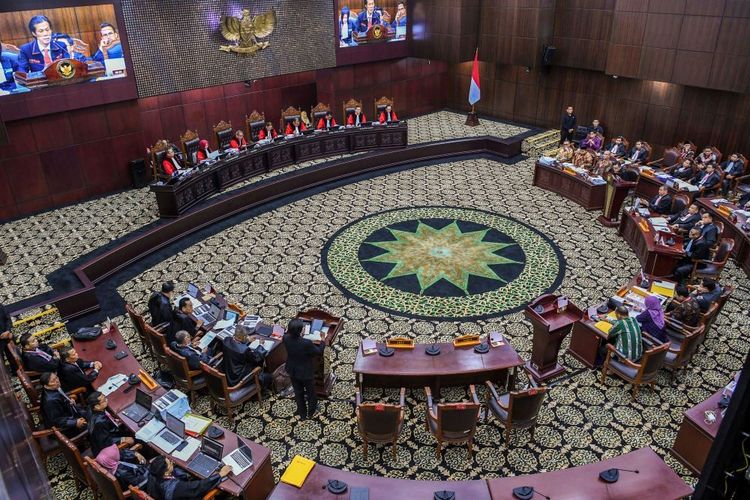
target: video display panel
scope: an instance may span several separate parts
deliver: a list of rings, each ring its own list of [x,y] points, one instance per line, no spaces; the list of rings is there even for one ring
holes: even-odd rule
[[[0,96],[32,92],[39,89],[65,85],[98,82],[126,77],[127,72],[123,48],[120,40],[114,4],[99,5],[4,12],[0,12],[0,42],[2,46],[0,80]]]
[[[336,35],[339,48],[347,48],[395,42],[406,42],[408,35],[407,1],[390,0],[337,0],[336,5],[337,26]]]

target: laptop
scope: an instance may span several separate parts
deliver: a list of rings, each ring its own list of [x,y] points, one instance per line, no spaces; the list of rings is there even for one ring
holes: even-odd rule
[[[242,440],[238,438],[240,445],[237,449],[222,459],[223,463],[232,467],[232,474],[239,475],[253,465],[252,454],[250,447]]]
[[[187,464],[187,469],[205,480],[218,469],[222,462],[223,448],[223,444],[204,436],[202,442],[200,451],[192,461]]]
[[[185,442],[185,425],[183,421],[168,412],[166,414],[166,426],[154,438],[151,443],[158,447],[166,453],[171,453],[177,448]]]
[[[205,324],[213,323],[221,317],[221,308],[217,305],[211,302],[210,307],[207,303],[197,309],[196,309],[194,313],[196,317],[204,321]],[[209,306],[207,312],[206,310],[206,306]]]
[[[236,323],[239,318],[239,314],[235,311],[229,309],[225,309],[224,312],[223,319],[229,321],[233,321],[231,322]]]
[[[194,298],[198,298],[200,291],[198,287],[198,286],[193,283],[189,283],[188,286],[187,292],[189,296]]]
[[[136,423],[140,423],[146,417],[151,414],[152,401],[152,397],[148,394],[140,389],[136,389],[135,402],[126,408],[123,412],[124,415]]]

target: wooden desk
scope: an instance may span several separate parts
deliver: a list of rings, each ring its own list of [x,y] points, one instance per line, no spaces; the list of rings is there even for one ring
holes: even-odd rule
[[[737,220],[735,221],[728,217],[723,213],[718,211],[716,207],[709,198],[698,198],[696,201],[699,207],[710,212],[713,216],[715,221],[721,221],[724,225],[724,231],[720,237],[730,238],[734,240],[735,244],[732,255],[737,265],[743,269],[748,276],[750,276],[750,233],[743,230],[741,226],[748,223],[748,219],[742,215],[736,214]],[[734,210],[740,207],[730,203],[721,203],[720,206],[726,206]]]
[[[662,500],[683,498],[691,494],[693,490],[650,448],[644,448],[607,460],[578,467],[531,475],[491,479],[487,480],[492,500],[514,499],[511,489],[522,486],[530,486],[539,492],[556,500],[608,499],[631,500]],[[638,470],[639,473],[620,471],[620,478],[616,483],[608,484],[599,479],[598,474],[610,468]],[[536,494],[533,498],[542,498]]]
[[[606,186],[605,184],[595,185],[579,176],[570,174],[557,167],[544,165],[537,161],[535,164],[534,175],[532,184],[543,189],[549,190],[569,199],[582,206],[587,211],[602,209],[604,205]]]
[[[461,500],[465,499],[474,500],[491,500],[490,494],[486,480],[460,481],[425,481],[390,478],[366,475],[340,470],[322,465],[316,463],[300,489],[279,481],[268,500],[308,500],[312,498],[331,500],[347,500],[350,496],[351,487],[365,487],[369,489],[369,500],[386,500],[409,499],[415,500],[432,499],[435,491],[447,490],[456,492],[456,499]],[[349,490],[341,495],[333,495],[324,488],[330,478],[346,482]]]
[[[137,375],[141,366],[129,350],[116,326],[113,324],[109,334],[103,335],[92,341],[73,341],[73,345],[83,360],[101,360],[103,367],[93,385],[96,389],[104,384],[110,376],[120,373]],[[274,480],[270,459],[270,449],[244,438],[244,440],[252,450],[254,465],[238,476],[230,475],[228,480],[220,484],[219,488],[230,494],[247,500],[254,499],[264,499],[273,488]],[[126,384],[108,396],[109,407],[134,434],[140,428],[137,424],[120,413],[135,401],[135,390],[125,391],[130,386]],[[238,448],[238,436],[228,429],[224,429],[224,436],[218,440],[224,444],[224,456]],[[155,400],[166,392],[161,386],[157,386],[153,391],[149,391],[142,383],[138,388],[150,393]],[[118,344],[115,350],[106,350],[105,343],[109,337]],[[114,359],[114,354],[122,349],[129,355],[121,360]],[[169,456],[177,465],[184,467],[187,463]],[[151,446],[154,451],[169,457],[158,448]]]
[[[723,419],[717,403],[721,400],[724,387],[713,394],[709,398],[686,411],[674,444],[670,450],[671,454],[695,474],[700,474],[709,452]],[[716,421],[712,424],[706,424],[705,412],[709,410],[713,411],[716,416]]]
[[[652,226],[648,225],[649,231],[644,231],[640,225],[641,221],[646,220],[635,211],[628,211],[622,215],[618,231],[621,236],[628,242],[638,258],[644,273],[658,277],[670,275],[679,261],[684,257],[684,251],[680,242],[671,247],[657,244],[655,240],[655,232]]]
[[[362,346],[358,348],[353,370],[361,387],[368,385],[379,387],[401,387],[420,388],[428,386],[438,394],[442,386],[465,386],[469,384],[483,384],[487,379],[505,385],[510,372],[511,387],[514,387],[517,368],[523,365],[524,361],[506,340],[503,346],[491,347],[488,353],[480,354],[474,352],[473,347],[454,347],[452,343],[438,343],[441,353],[436,356],[427,355],[424,349],[433,344],[416,344],[414,349],[397,349],[391,357],[383,357],[376,353],[367,356],[363,355]]]
[[[661,186],[666,184],[655,176],[640,174],[638,181],[635,187],[635,195],[648,201],[652,198],[658,195],[658,191]],[[690,191],[678,190],[673,188],[669,188],[669,195],[673,196],[677,194],[687,195],[691,203],[698,194],[698,191]]]
[[[189,177],[172,184],[151,185],[150,190],[155,193],[160,217],[176,217],[207,198],[247,179],[291,164],[332,155],[377,149],[404,148],[408,145],[408,129],[406,123],[398,125],[343,129],[338,131],[315,133],[288,140],[281,140],[256,148],[251,148],[237,155],[204,168]]]

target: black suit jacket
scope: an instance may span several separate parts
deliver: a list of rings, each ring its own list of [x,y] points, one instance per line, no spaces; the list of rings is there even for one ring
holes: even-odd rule
[[[648,151],[644,148],[640,149],[642,150],[637,151],[635,147],[630,149],[630,151],[627,156],[627,159],[633,161],[639,162],[643,162],[647,159]],[[638,154],[635,160],[633,160],[633,156],[636,152],[636,150]]]
[[[24,351],[21,352],[21,359],[26,370],[38,372],[55,372],[59,369],[60,362],[59,358],[52,358],[46,361],[43,356],[33,351]],[[52,357],[53,351],[48,345],[39,344],[38,350],[42,351]]]
[[[712,223],[701,227],[701,238],[705,240],[709,245],[713,246],[718,240],[718,227]]]
[[[84,372],[86,369],[93,368],[93,362],[84,361],[79,358],[75,364],[65,362],[61,362],[58,372],[62,387],[64,391],[68,392],[80,387],[84,387],[88,393],[94,391],[91,383],[98,375],[98,371],[92,369],[89,373]]]
[[[706,179],[704,184],[702,185],[703,189],[710,189],[716,186],[719,182],[721,178],[719,174],[714,171],[709,175],[704,172],[702,176],[698,178],[695,184],[699,185],[702,180]]]
[[[691,214],[690,215],[687,209],[682,212],[671,217],[668,222],[670,224],[676,224],[680,229],[684,230],[688,230],[695,226],[695,224],[699,222],[701,217],[699,213]]]
[[[70,400],[58,391],[52,391],[43,388],[41,392],[40,401],[42,419],[45,428],[58,427],[67,437],[72,437],[80,433],[83,429],[79,430],[76,426],[77,420],[83,416],[83,410],[77,406]]]
[[[89,416],[88,421],[88,434],[93,456],[98,455],[101,450],[115,444],[119,444],[121,438],[128,434],[116,424],[103,412],[92,411]]]
[[[188,332],[191,336],[195,336],[197,329],[197,323],[191,317],[175,307],[170,327],[167,331],[166,335],[167,344],[170,345],[175,339],[175,334],[179,331],[183,330]]]
[[[663,196],[660,200],[658,195],[653,197],[649,203],[649,209],[660,214],[669,214],[671,210],[671,206],[672,200],[671,196],[667,195]]]
[[[562,115],[561,124],[561,129],[566,131],[572,129],[575,131],[577,120],[575,114],[569,115],[568,116],[567,112]]]
[[[323,354],[325,346],[322,344],[316,345],[312,341],[298,337],[293,337],[290,335],[284,335],[283,342],[286,348],[287,352],[286,370],[292,379],[301,380],[310,380],[314,378],[315,369],[314,362],[315,358]]]
[[[689,251],[686,250],[686,256],[691,259],[699,259],[701,260],[710,258],[710,250],[712,245],[702,238],[697,238],[693,243]],[[686,247],[689,243],[687,241],[684,246]]]
[[[617,156],[624,156],[626,152],[624,144],[619,144],[618,146],[615,142],[610,142],[603,151],[612,151],[614,147],[616,149],[612,152]]]
[[[731,162],[728,160],[721,164],[722,170],[726,175],[739,176],[744,173],[744,163],[740,160],[735,162]]]
[[[201,369],[200,364],[201,361],[207,363],[211,360],[207,354],[199,352],[188,346],[181,346],[174,342],[170,346],[173,351],[186,358],[188,365],[191,370],[197,370]]]
[[[224,372],[227,378],[228,385],[233,386],[240,382],[246,376],[257,366],[262,366],[263,360],[261,355],[244,344],[237,341],[232,337],[227,337],[222,341],[223,361]]]
[[[148,304],[149,312],[151,316],[151,325],[156,326],[165,323],[171,323],[172,319],[172,307],[170,303],[169,298],[162,293],[158,292],[151,295]]]

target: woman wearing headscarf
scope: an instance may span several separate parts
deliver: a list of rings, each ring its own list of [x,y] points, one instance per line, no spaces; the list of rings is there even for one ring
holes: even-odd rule
[[[196,157],[197,163],[208,159],[211,152],[208,141],[206,139],[202,139],[199,143],[199,147],[196,153]]]
[[[148,470],[145,459],[140,453],[125,449],[120,450],[115,443],[107,448],[102,449],[96,457],[96,462],[117,479],[122,489],[127,490],[128,486],[136,486],[142,488],[148,480]]]
[[[650,295],[645,298],[645,310],[640,313],[636,318],[640,325],[642,331],[663,342],[667,342],[667,336],[665,330],[665,324],[664,313],[662,309],[660,300],[656,296]]]
[[[218,485],[231,471],[231,466],[225,465],[217,472],[205,479],[196,479],[183,469],[175,468],[171,460],[158,456],[151,461],[149,468],[149,475],[147,489],[148,494],[158,500],[181,500],[200,499]]]

